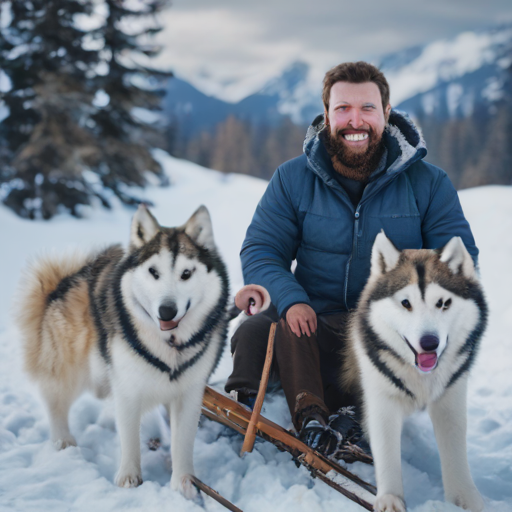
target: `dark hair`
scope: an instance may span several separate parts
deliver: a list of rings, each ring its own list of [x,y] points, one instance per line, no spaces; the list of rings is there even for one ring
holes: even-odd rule
[[[384,112],[389,102],[389,85],[383,73],[376,67],[363,61],[357,62],[350,62],[339,64],[328,71],[324,77],[322,99],[327,111],[329,108],[329,102],[331,89],[334,84],[338,82],[360,83],[373,82],[378,86],[380,92]]]

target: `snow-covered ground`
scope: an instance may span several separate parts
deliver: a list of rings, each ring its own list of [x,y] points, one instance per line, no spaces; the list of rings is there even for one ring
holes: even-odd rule
[[[85,220],[77,220],[64,215],[47,222],[30,222],[19,219],[7,209],[0,207],[1,262],[0,275],[0,511],[107,511],[128,510],[193,512],[202,509],[169,489],[170,469],[168,432],[160,410],[150,414],[144,420],[141,433],[143,485],[135,489],[119,489],[112,483],[119,459],[119,444],[112,416],[112,405],[86,394],[75,403],[70,414],[71,429],[78,442],[78,447],[56,452],[48,440],[48,421],[35,387],[28,382],[22,370],[19,337],[11,319],[10,306],[22,269],[30,259],[45,251],[60,251],[77,246],[89,247],[127,241],[131,212],[118,204],[111,213],[96,207],[84,209]],[[490,324],[471,380],[469,396],[468,451],[473,475],[490,511],[512,512],[512,339],[512,236],[512,187],[485,187],[461,192],[461,200],[481,251],[481,272],[491,309]],[[203,418],[196,439],[194,459],[198,477],[247,512],[275,511],[314,512],[338,510],[357,511],[363,510],[318,480],[314,482],[303,468],[298,470],[288,454],[281,453],[268,443],[257,442],[254,452],[242,459],[238,456],[242,442],[241,436]],[[238,254],[248,222],[267,183],[254,178],[216,173],[158,152],[172,182],[171,188],[147,188],[146,197],[155,203],[154,214],[163,225],[181,225],[200,204],[205,204],[211,212],[217,242],[229,268],[233,291],[242,285]],[[406,498],[411,511],[455,512],[459,508],[444,503],[438,454],[430,421],[424,412],[409,419],[404,427],[402,456]],[[266,414],[285,426],[290,426],[283,396],[276,396],[265,401]],[[219,387],[230,372],[231,361],[227,351],[211,382]],[[354,464],[352,469],[366,479],[373,480],[372,467]],[[148,450],[147,439],[162,436],[162,446],[156,451]],[[219,504],[206,497],[205,508],[209,511],[224,510]]]

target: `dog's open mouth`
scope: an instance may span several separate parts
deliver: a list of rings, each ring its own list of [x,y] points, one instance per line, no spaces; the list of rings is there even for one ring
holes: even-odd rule
[[[165,321],[161,319],[159,319],[161,332],[162,331],[166,331],[174,329],[178,326],[181,319],[177,321],[169,320],[170,321]]]
[[[422,353],[416,355],[416,366],[423,372],[427,373],[431,371],[436,367],[437,363],[437,352],[430,352],[428,353]]]
[[[413,352],[415,356],[415,363],[417,368],[424,373],[428,373],[435,369],[437,365],[438,357],[436,352],[430,352],[418,353],[413,347],[410,343],[405,336],[403,338]]]
[[[185,312],[182,317],[177,320],[178,321],[172,320],[170,320],[166,321],[159,318],[160,327],[161,331],[167,331],[172,330],[178,327],[179,324],[183,319],[186,315],[189,310],[191,305],[191,301],[189,300],[187,304]]]

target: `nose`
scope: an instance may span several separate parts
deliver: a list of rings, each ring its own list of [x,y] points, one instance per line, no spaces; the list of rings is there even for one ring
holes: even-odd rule
[[[172,302],[162,304],[159,308],[159,316],[161,320],[165,321],[169,321],[173,319],[176,315],[178,311],[176,304]]]
[[[360,128],[363,123],[359,110],[357,108],[353,108],[349,110],[351,114],[349,124],[355,129]]]
[[[435,335],[431,334],[427,334],[427,335],[422,336],[420,340],[420,344],[421,348],[427,352],[431,352],[436,350],[438,348],[440,341],[439,343],[439,338]]]

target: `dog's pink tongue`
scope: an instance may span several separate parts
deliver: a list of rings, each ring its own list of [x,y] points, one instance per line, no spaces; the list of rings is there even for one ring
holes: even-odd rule
[[[163,331],[165,331],[173,329],[177,326],[179,322],[174,321],[170,320],[171,321],[165,321],[160,319],[159,321],[160,323],[160,329]]]
[[[417,355],[418,365],[419,369],[424,372],[428,372],[432,370],[436,366],[437,360],[437,353],[422,353]]]

